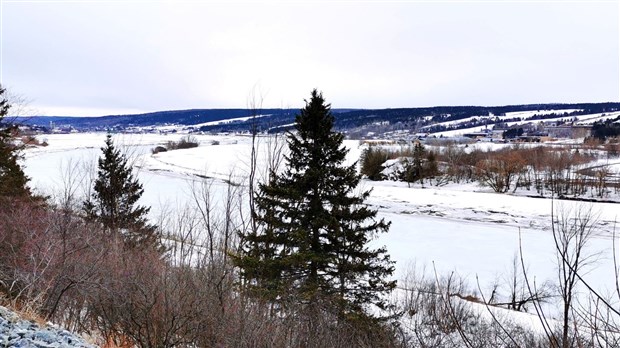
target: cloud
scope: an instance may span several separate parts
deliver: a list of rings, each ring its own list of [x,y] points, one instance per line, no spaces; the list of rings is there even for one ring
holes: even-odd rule
[[[371,108],[440,105],[488,105],[545,102],[615,101],[619,99],[619,65],[618,4],[606,2],[589,3],[479,2],[298,2],[290,3],[250,2],[115,2],[10,2],[3,4],[2,83],[33,100],[37,107],[49,114],[65,110],[154,110],[245,106],[248,93],[257,82],[269,91],[265,106],[300,106],[312,87],[322,89],[333,106]]]

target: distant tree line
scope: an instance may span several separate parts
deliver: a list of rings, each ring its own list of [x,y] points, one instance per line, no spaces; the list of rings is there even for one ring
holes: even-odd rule
[[[520,128],[511,128],[507,130],[502,133],[502,137],[505,139],[513,139],[523,135],[524,131],[522,127],[518,127]]]
[[[609,197],[611,193],[620,194],[620,177],[608,166],[587,167],[602,150],[610,157],[617,157],[620,153],[616,144],[608,144],[603,147],[587,149],[590,145],[584,145],[581,150],[572,150],[565,148],[538,147],[530,148],[516,146],[494,151],[485,151],[478,149],[467,150],[455,145],[444,146],[438,149],[428,150],[419,144],[404,146],[397,150],[378,146],[370,146],[363,151],[361,158],[361,171],[369,180],[395,180],[410,183],[423,183],[426,178],[428,184],[440,186],[448,183],[477,182],[499,193],[513,192],[519,189],[531,191],[533,195],[543,196],[603,199]]]
[[[598,113],[611,112],[620,110],[620,103],[604,103],[596,104],[590,103],[588,104],[540,104],[492,107],[466,106],[450,107],[404,108],[369,110],[348,110],[334,113],[335,121],[334,126],[336,130],[345,131],[374,124],[380,124],[388,121],[390,125],[401,125],[400,128],[413,129],[423,127],[423,131],[432,133],[450,130],[455,130],[507,122],[514,122],[530,120],[538,120]],[[294,110],[281,110],[268,117],[226,124],[201,127],[201,131],[217,132],[234,131],[247,131],[255,124],[262,132],[283,132],[289,130],[294,120],[295,114]],[[550,109],[581,109],[568,113],[535,114],[528,117],[516,117],[508,119],[501,119],[487,115],[500,116],[510,112],[548,110]],[[477,117],[469,122],[464,122],[453,125],[432,125],[436,123],[462,120],[471,117]]]
[[[609,138],[620,137],[620,117],[614,119],[610,119],[603,121],[599,121],[594,123],[592,129],[592,136],[600,140],[604,141]]]
[[[379,123],[401,124],[410,129],[442,122],[455,121],[478,116],[478,120],[465,125],[450,126],[436,125],[425,129],[431,132],[459,129],[501,122],[487,115],[503,116],[510,112],[571,109],[579,109],[570,113],[536,114],[525,119],[536,120],[563,117],[571,117],[579,115],[620,111],[620,103],[580,103],[576,104],[540,104],[497,106],[447,106],[412,108],[374,109],[333,109],[335,120],[334,129],[344,131]],[[189,126],[209,122],[248,117],[248,120],[242,121],[223,122],[223,124],[199,126],[194,131],[211,132],[249,132],[255,128],[263,133],[284,132],[291,129],[297,113],[296,109],[262,109],[261,114],[265,117],[258,117],[249,109],[195,109],[191,110],[165,111],[135,115],[125,115],[94,117],[49,117],[21,118],[19,122],[48,126],[51,121],[57,124],[66,124],[81,130],[117,128],[121,130],[126,127],[177,124]],[[507,121],[523,121],[523,118],[515,118]]]

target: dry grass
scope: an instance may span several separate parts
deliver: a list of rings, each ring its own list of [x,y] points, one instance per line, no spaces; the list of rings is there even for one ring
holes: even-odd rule
[[[4,294],[0,294],[0,306],[4,307],[14,313],[17,318],[28,321],[33,322],[40,326],[46,326],[46,320],[38,313],[38,308],[40,308],[39,301],[33,300],[26,301],[12,300],[8,299]]]

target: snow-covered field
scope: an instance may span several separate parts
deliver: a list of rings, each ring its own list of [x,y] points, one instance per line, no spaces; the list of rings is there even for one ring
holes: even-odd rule
[[[595,122],[602,121],[615,118],[619,116],[620,112],[602,113],[582,115],[572,116],[563,116],[554,118],[550,118],[542,120],[527,120],[527,118],[537,115],[541,115],[569,113],[580,110],[574,109],[564,109],[562,110],[544,110],[536,111],[514,112],[508,113],[504,116],[498,116],[499,120],[509,119],[517,117],[521,117],[525,121],[515,121],[505,122],[506,126],[510,127],[529,122],[537,123],[542,121],[550,123],[551,122],[564,121],[568,119],[573,119],[576,125],[591,125]],[[432,133],[437,137],[451,137],[460,136],[464,134],[471,133],[480,132],[488,128],[492,129],[494,125],[485,126],[484,125],[475,127]],[[476,116],[454,121],[449,121],[438,123],[438,125],[453,126],[470,121],[473,119],[487,117],[488,116]]]
[[[397,277],[403,277],[414,264],[432,270],[434,266],[438,273],[444,275],[454,271],[468,280],[473,288],[477,275],[484,290],[496,282],[502,283],[518,250],[521,236],[524,256],[530,275],[540,284],[546,280],[555,282],[556,257],[550,228],[552,208],[552,200],[492,193],[474,184],[407,188],[405,183],[363,181],[363,189],[373,189],[369,203],[379,210],[379,216],[392,222],[389,233],[380,236],[374,243],[387,246],[388,251],[396,262]],[[206,177],[213,178],[213,186],[224,191],[227,181],[239,182],[248,171],[251,139],[246,136],[196,136],[200,143],[198,148],[171,151],[152,155],[149,149],[167,142],[179,140],[182,135],[114,135],[115,142],[129,153],[145,190],[141,203],[152,206],[151,214],[154,219],[162,210],[177,207],[191,200],[192,183]],[[45,194],[59,193],[66,184],[69,173],[85,173],[88,166],[91,175],[105,137],[103,133],[89,134],[45,135],[49,146],[25,150],[25,171],[31,179],[31,186]],[[585,277],[605,293],[614,287],[614,268],[612,254],[612,237],[619,210],[617,204],[601,203],[583,203],[564,201],[554,201],[555,209],[591,209],[597,217],[596,234],[587,252],[597,253],[596,260]],[[346,141],[345,145],[350,149],[348,160],[351,164],[358,159],[362,150],[358,141]],[[259,147],[260,163],[264,163],[268,138],[261,138]],[[86,185],[78,185],[80,193],[86,192]],[[213,141],[219,141],[219,145],[213,145]]]

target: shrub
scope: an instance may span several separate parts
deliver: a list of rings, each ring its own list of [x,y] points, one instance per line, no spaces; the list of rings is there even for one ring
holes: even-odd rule
[[[489,154],[486,159],[480,161],[476,164],[477,174],[481,184],[492,188],[497,193],[506,193],[510,188],[514,178],[519,176],[526,166],[526,161],[518,150],[511,150],[509,151],[499,151]]]
[[[152,154],[156,154],[162,152],[166,152],[167,150],[167,148],[163,146],[158,146],[152,149]]]
[[[175,145],[175,146],[168,148],[168,150],[181,149],[193,148],[198,147],[199,143],[197,139],[193,136],[189,135],[186,136],[181,138]]]
[[[194,148],[199,146],[199,142],[196,137],[191,135],[187,135],[176,141],[169,141],[163,146],[157,146],[151,150],[153,154],[158,154],[156,153],[163,152],[173,150]]]

